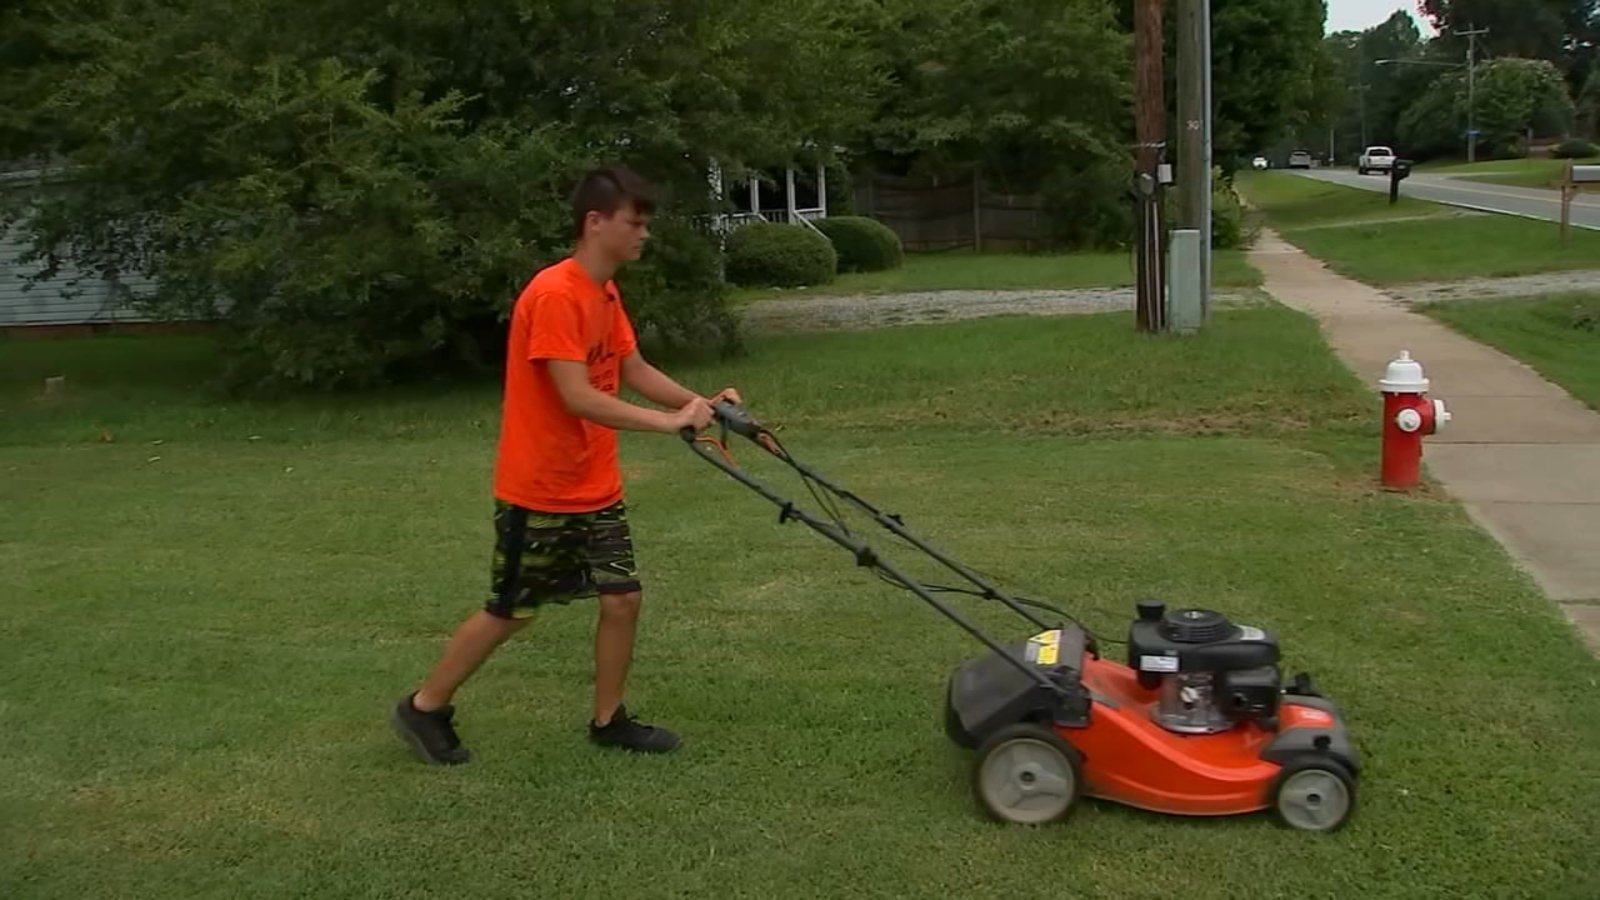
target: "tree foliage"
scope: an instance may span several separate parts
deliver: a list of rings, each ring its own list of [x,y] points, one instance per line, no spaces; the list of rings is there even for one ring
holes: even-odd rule
[[[1325,0],[1212,0],[1212,40],[1214,120],[1213,129],[1213,158],[1230,169],[1235,161],[1275,142],[1280,136],[1318,111],[1320,52],[1326,14]]]
[[[899,174],[944,175],[979,168],[986,183],[1005,193],[1042,192],[1054,220],[1071,218],[1075,227],[1055,230],[1052,237],[1065,246],[1116,244],[1129,236],[1127,188],[1131,174],[1131,44],[1104,0],[883,0],[870,27],[888,79],[871,121],[855,146],[864,164]],[[1081,189],[1086,180],[1094,182],[1092,190]]]
[[[933,172],[979,165],[987,173],[1031,190],[1064,159],[1089,159],[1125,153],[1124,136],[1130,129],[1130,44],[1102,0],[884,0],[873,32],[889,78],[861,146],[875,162]]]
[[[1362,32],[1346,31],[1329,35],[1323,43],[1337,63],[1335,70],[1341,96],[1330,122],[1323,125],[1335,129],[1339,158],[1349,161],[1368,144],[1399,144],[1399,122],[1403,113],[1447,69],[1427,66],[1378,65],[1380,59],[1418,59],[1426,56],[1426,45],[1413,18],[1399,10],[1388,19]]]
[[[157,286],[148,305],[170,314],[221,314],[229,326],[241,382],[356,385],[455,362],[491,362],[501,349],[502,316],[529,274],[570,247],[565,197],[580,169],[603,160],[625,160],[668,189],[659,238],[624,283],[644,332],[676,340],[732,334],[721,303],[721,257],[695,217],[712,210],[706,175],[713,160],[731,177],[792,162],[840,165],[833,150],[845,146],[866,166],[934,173],[977,166],[997,189],[1045,195],[1055,236],[1070,246],[1122,244],[1131,234],[1129,187],[1132,139],[1130,0],[614,0],[474,0],[445,4],[408,0],[13,0],[0,10],[0,160],[43,159],[58,178],[47,190],[12,194],[0,217],[25,220],[42,259]],[[1215,156],[1224,166],[1312,115],[1327,91],[1330,56],[1318,53],[1324,0],[1213,0]]]
[[[1319,50],[1326,18],[1326,0],[1211,0],[1213,82],[1213,159],[1229,173],[1239,158],[1247,158],[1265,150],[1301,126],[1326,116],[1335,99],[1329,76],[1333,61]],[[1166,97],[1169,110],[1175,109],[1176,73],[1176,3],[1164,3]],[[1134,0],[1118,0],[1120,24],[1126,29],[1132,29]]]
[[[57,158],[72,175],[67,187],[36,197],[32,226],[48,254],[70,253],[94,269],[155,278],[158,308],[201,313],[220,306],[238,338],[235,355],[251,380],[330,385],[370,382],[422,364],[496,352],[497,321],[533,269],[563,254],[571,241],[564,203],[573,178],[586,164],[621,157],[669,188],[669,211],[685,215],[708,210],[706,167],[713,157],[731,166],[784,162],[808,142],[828,148],[859,125],[873,67],[835,4],[802,0],[776,5],[750,0],[628,0],[607,4],[524,0],[441,5],[412,0],[312,5],[286,0],[167,0],[141,3],[108,2],[102,14],[42,1],[15,14],[27,25],[34,97],[6,121],[9,150]],[[655,309],[644,296],[641,327],[674,332],[693,324]],[[666,253],[680,263],[705,254]]]
[[[1520,156],[1523,151],[1522,141],[1530,130],[1537,135],[1561,134],[1570,129],[1575,111],[1560,72],[1548,61],[1504,57],[1482,65],[1477,68],[1475,89],[1471,97],[1474,124],[1479,132],[1478,143],[1486,155],[1493,157]],[[1443,154],[1462,146],[1468,121],[1469,97],[1465,73],[1456,71],[1439,78],[1424,95],[1408,108],[1401,121],[1400,135],[1410,154],[1422,158]]]
[[[1481,58],[1516,57],[1546,60],[1556,65],[1575,90],[1580,86],[1596,56],[1600,35],[1600,0],[1420,0],[1418,7],[1440,33],[1438,40],[1445,51],[1457,58],[1464,58],[1468,39],[1454,32],[1487,28],[1489,32],[1476,37]]]
[[[1576,126],[1580,134],[1600,140],[1600,59],[1596,59],[1576,98]]]

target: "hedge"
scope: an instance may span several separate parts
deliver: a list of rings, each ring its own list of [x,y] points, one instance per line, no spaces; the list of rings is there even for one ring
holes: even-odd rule
[[[740,227],[729,235],[726,246],[726,277],[729,282],[740,285],[794,287],[824,284],[834,280],[838,265],[838,255],[828,239],[808,226],[759,222]]]
[[[877,220],[856,216],[827,217],[815,224],[832,243],[838,258],[838,272],[869,272],[898,268],[903,261],[903,246],[895,232]]]

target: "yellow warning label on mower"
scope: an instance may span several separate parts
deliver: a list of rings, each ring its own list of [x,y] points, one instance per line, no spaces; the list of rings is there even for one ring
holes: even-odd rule
[[[1057,629],[1036,635],[1029,639],[1029,653],[1030,661],[1039,665],[1052,666],[1057,664],[1060,650],[1061,631]]]

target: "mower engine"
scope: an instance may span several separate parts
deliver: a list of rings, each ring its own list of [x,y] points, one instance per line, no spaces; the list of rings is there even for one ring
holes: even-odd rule
[[[1138,673],[1139,685],[1149,690],[1159,690],[1160,701],[1151,713],[1158,724],[1169,731],[1186,734],[1206,734],[1227,731],[1240,722],[1255,721],[1270,729],[1275,727],[1282,686],[1277,638],[1259,628],[1235,625],[1219,612],[1203,609],[1166,610],[1161,601],[1141,601],[1138,605],[1139,619],[1131,624],[1128,639],[1128,665]]]

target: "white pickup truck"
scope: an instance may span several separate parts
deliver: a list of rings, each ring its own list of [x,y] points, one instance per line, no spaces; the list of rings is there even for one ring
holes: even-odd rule
[[[1387,172],[1394,168],[1395,156],[1391,148],[1384,146],[1372,146],[1366,148],[1359,158],[1357,166],[1359,175],[1365,175],[1372,171],[1379,170]]]

